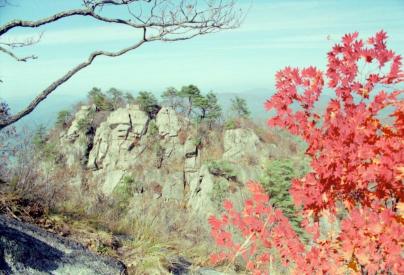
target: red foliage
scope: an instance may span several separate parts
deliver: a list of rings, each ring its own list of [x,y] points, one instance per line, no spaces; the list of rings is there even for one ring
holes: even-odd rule
[[[225,200],[224,207],[226,212],[219,218],[212,216],[208,219],[212,229],[212,235],[218,245],[226,248],[226,251],[211,255],[211,260],[213,264],[226,260],[234,261],[239,256],[245,261],[247,269],[254,271],[254,274],[263,274],[271,260],[270,254],[264,248],[269,249],[276,248],[281,255],[283,263],[288,266],[291,252],[297,255],[304,252],[304,247],[291,226],[288,219],[283,215],[281,211],[274,208],[270,205],[268,196],[263,189],[260,184],[251,181],[247,185],[252,194],[252,198],[245,201],[245,205],[243,211],[239,212],[235,211],[231,202]],[[237,229],[237,239],[233,238],[231,231]]]
[[[404,81],[404,75],[401,69],[401,56],[386,48],[386,33],[382,31],[367,40],[368,48],[356,33],[344,35],[341,44],[335,45],[329,53],[327,71],[328,87],[335,91],[335,98],[330,100],[323,115],[319,114],[315,107],[323,90],[325,81],[321,71],[313,67],[302,69],[288,67],[276,74],[276,84],[277,92],[265,105],[267,109],[275,109],[277,114],[268,121],[268,125],[281,127],[302,138],[309,145],[306,153],[311,159],[312,171],[302,178],[293,180],[290,192],[296,204],[302,206],[306,228],[314,238],[309,250],[302,244],[283,215],[268,204],[268,199],[254,183],[253,199],[246,201],[244,212],[237,214],[227,202],[227,213],[220,221],[211,217],[212,233],[216,240],[222,233],[226,238],[225,244],[230,252],[215,259],[219,260],[230,259],[239,253],[240,245],[234,242],[229,231],[225,231],[223,226],[231,225],[243,233],[243,238],[248,238],[253,253],[245,252],[248,269],[259,272],[265,270],[260,267],[266,263],[259,258],[264,253],[256,247],[277,248],[284,264],[294,261],[293,270],[304,274],[327,273],[331,274],[342,273],[347,269],[370,274],[391,272],[404,275],[404,262],[400,251],[404,244],[404,219],[398,208],[403,203],[404,193],[403,177],[404,173],[404,102],[400,98],[404,90],[395,88]],[[347,213],[336,236],[319,237],[319,218],[326,215],[332,220],[343,207]],[[382,112],[386,112],[388,106],[392,111],[387,121],[380,118]],[[365,75],[361,72],[374,68],[376,72]],[[300,106],[299,110],[292,109],[291,105],[296,103]],[[258,246],[256,239],[263,244]]]

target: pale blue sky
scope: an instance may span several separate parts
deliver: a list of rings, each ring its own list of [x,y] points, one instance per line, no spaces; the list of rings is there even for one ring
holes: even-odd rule
[[[390,35],[389,46],[399,53],[403,54],[404,36],[404,0],[362,1],[357,0],[343,1],[290,1],[254,0],[242,28],[195,38],[194,40],[172,43],[159,43],[147,44],[128,54],[118,58],[99,58],[89,67],[80,72],[57,90],[54,94],[78,96],[83,95],[94,86],[105,88],[114,87],[131,91],[147,90],[158,92],[169,86],[179,87],[183,85],[192,83],[207,91],[212,90],[218,93],[225,92],[244,92],[252,90],[273,90],[274,73],[287,65],[298,66],[316,65],[325,69],[327,51],[344,33],[358,31],[362,37],[366,37],[383,28]],[[92,50],[99,49],[108,50],[131,44],[134,34],[131,30],[121,26],[99,23],[87,18],[76,18],[64,20],[35,30],[29,29],[12,31],[0,39],[4,41],[37,33],[44,32],[41,42],[32,47],[16,51],[20,56],[28,53],[38,55],[39,59],[20,64],[4,54],[0,54],[0,76],[4,83],[0,84],[0,97],[7,100],[15,100],[21,98],[22,102],[32,98],[40,91],[75,65],[83,61]],[[11,6],[0,9],[0,25],[15,18],[26,19],[37,19],[61,10],[80,6],[81,0],[11,0],[19,6]],[[246,8],[251,1],[239,1],[241,8]]]

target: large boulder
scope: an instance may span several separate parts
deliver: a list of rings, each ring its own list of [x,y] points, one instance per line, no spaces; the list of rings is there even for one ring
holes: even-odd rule
[[[181,127],[181,125],[177,115],[174,109],[166,107],[163,107],[158,113],[156,117],[156,124],[159,130],[159,134],[162,136],[167,136],[167,135],[171,137],[177,136],[179,131]]]
[[[112,169],[129,167],[131,164],[129,154],[136,155],[136,152],[131,152],[134,147],[139,143],[142,136],[146,131],[149,119],[146,113],[142,111],[135,105],[127,108],[121,108],[111,113],[105,122],[102,122],[96,131],[93,143],[94,143],[92,150],[90,152],[88,160],[88,168],[95,169]]]
[[[94,255],[79,244],[47,232],[35,226],[26,224],[0,216],[0,273],[3,274],[66,274],[101,275],[126,274],[126,269],[123,264],[113,259]]]
[[[149,118],[148,114],[140,109],[139,105],[128,105],[127,109],[129,113],[129,117],[131,122],[131,129],[132,133],[139,136],[144,135],[147,129]]]
[[[239,159],[247,156],[250,154],[260,154],[261,143],[258,136],[250,129],[237,128],[237,129],[226,130],[224,134],[224,150],[223,159],[232,160]]]

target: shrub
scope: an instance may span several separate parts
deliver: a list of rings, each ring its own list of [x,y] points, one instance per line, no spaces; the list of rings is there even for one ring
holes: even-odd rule
[[[219,210],[222,206],[224,200],[228,195],[230,186],[228,181],[222,178],[222,179],[217,180],[214,182],[213,189],[210,194],[210,198],[214,203]]]
[[[66,128],[71,120],[72,120],[72,116],[70,112],[67,110],[63,110],[58,113],[56,122],[56,126],[64,128]]]
[[[236,180],[237,176],[236,168],[235,165],[227,161],[219,160],[217,161],[213,161],[208,164],[208,169],[210,173],[216,176],[223,177],[230,180]]]
[[[159,129],[157,125],[154,121],[150,121],[149,125],[148,126],[148,131],[151,136],[155,136],[159,134]]]
[[[225,129],[228,130],[235,129],[240,127],[238,122],[234,119],[230,119],[226,121],[224,125]]]
[[[15,127],[11,126],[5,128],[0,131],[0,183],[7,180],[9,172],[9,167],[12,163],[19,149],[18,138],[19,140],[19,135],[17,132]],[[3,114],[0,113],[0,121],[2,115],[7,116],[6,115],[7,108]],[[0,105],[0,112],[2,107]]]
[[[88,117],[84,118],[83,118],[77,121],[78,130],[81,132],[86,133],[89,129],[91,126],[91,119]]]
[[[116,201],[117,205],[120,209],[126,209],[127,206],[130,200],[134,195],[136,193],[142,193],[143,191],[143,187],[141,183],[137,181],[136,180],[132,175],[125,175],[114,189],[113,192],[113,196]]]

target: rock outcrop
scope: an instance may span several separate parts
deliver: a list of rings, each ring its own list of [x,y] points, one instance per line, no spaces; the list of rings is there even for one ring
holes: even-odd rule
[[[224,151],[221,160],[233,166],[238,175],[220,175],[210,171],[208,160],[202,158],[205,148],[199,146],[197,132],[189,122],[181,120],[176,112],[172,108],[162,107],[153,119],[136,105],[130,105],[125,108],[121,108],[114,111],[96,128],[88,158],[87,168],[90,172],[87,180],[94,183],[103,194],[109,196],[113,195],[115,189],[125,181],[133,182],[142,186],[139,190],[152,193],[155,198],[171,201],[183,202],[199,215],[208,215],[216,212],[223,196],[230,198],[236,198],[242,190],[245,182],[250,179],[258,179],[261,159],[265,159],[269,150],[267,144],[262,143],[253,130],[241,128],[223,131],[223,145]],[[76,137],[72,140],[77,140],[77,120],[82,119],[90,108],[82,107],[67,133],[66,137]],[[219,197],[219,204],[215,193],[219,191],[223,193]],[[179,137],[180,129],[187,137]],[[75,141],[69,146],[75,146]]]
[[[250,129],[237,128],[239,129],[233,129],[225,131],[224,136],[224,151],[223,158],[231,160],[236,159],[244,157],[248,154],[257,154],[261,143],[258,136]]]
[[[92,133],[87,130],[85,125],[88,121],[88,118],[91,112],[95,110],[90,106],[82,106],[79,111],[75,115],[75,117],[71,125],[66,132],[61,134],[61,141],[62,145],[61,148],[66,158],[66,163],[68,167],[71,167],[78,163],[82,164],[87,162],[88,153],[91,148],[92,144]]]
[[[159,134],[162,136],[166,136],[167,135],[171,137],[173,137],[177,136],[179,129],[180,131],[181,125],[177,115],[175,111],[171,108],[169,108],[163,107],[159,112],[156,117],[156,124],[159,130]]]
[[[34,226],[25,224],[8,218],[4,216],[0,216],[0,273],[5,274],[59,274],[104,275],[126,274],[126,269],[123,264],[110,258],[97,256],[89,252],[81,245],[50,233]]]

